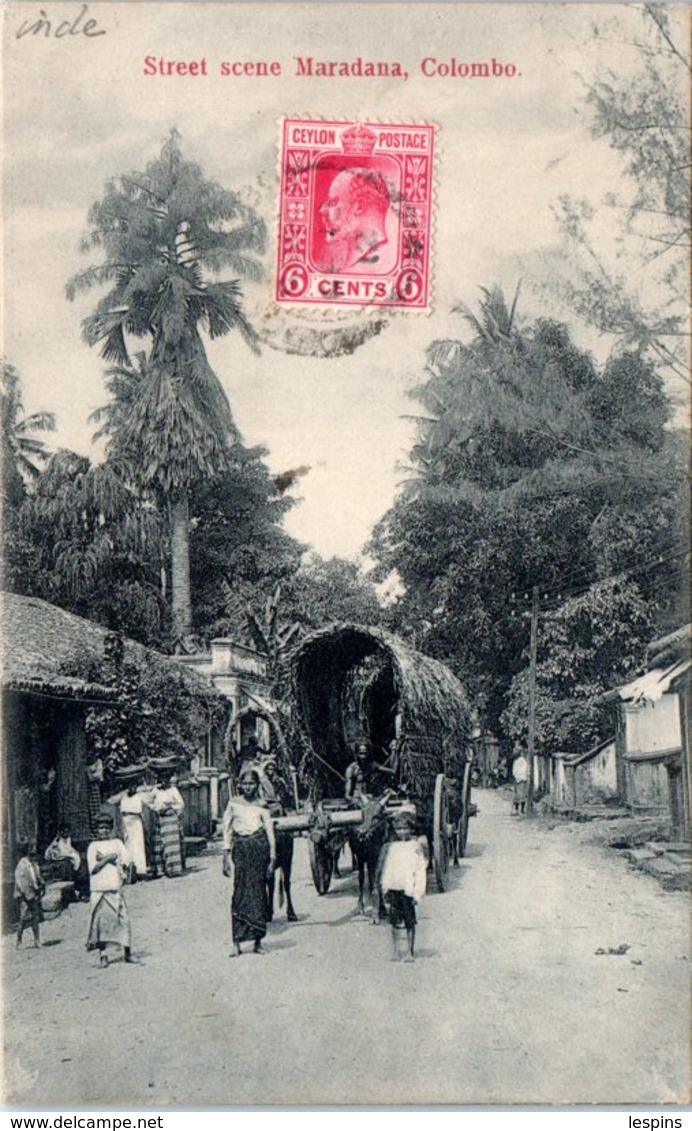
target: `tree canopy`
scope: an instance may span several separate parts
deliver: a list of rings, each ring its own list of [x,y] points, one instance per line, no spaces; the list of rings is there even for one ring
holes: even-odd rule
[[[666,425],[670,409],[660,376],[637,353],[615,356],[601,369],[573,344],[564,325],[544,319],[519,325],[516,300],[510,305],[497,287],[484,291],[479,316],[459,307],[472,336],[434,342],[428,350],[426,380],[412,394],[423,408],[405,482],[394,505],[376,529],[371,549],[379,562],[379,576],[396,569],[406,590],[391,612],[396,626],[424,649],[450,661],[484,706],[487,724],[497,728],[514,720],[504,713],[512,680],[527,664],[528,624],[519,614],[534,585],[554,603],[622,571],[644,601],[678,611],[685,568],[685,465]]]
[[[6,584],[16,592],[38,596],[111,629],[159,647],[168,637],[167,606],[160,587],[161,560],[165,551],[165,531],[157,511],[138,497],[109,464],[94,466],[87,457],[63,449],[54,454],[16,515],[17,536],[8,548]]]
[[[635,41],[636,63],[632,70],[603,70],[587,83],[586,109],[593,138],[605,140],[620,156],[632,192],[609,193],[603,200],[579,199],[566,195],[560,199],[557,214],[565,240],[561,268],[551,272],[550,290],[556,290],[580,316],[626,350],[638,350],[679,383],[689,383],[690,130],[689,86],[691,69],[688,45],[672,10],[661,4],[645,3],[640,10],[640,23]],[[594,22],[593,37],[612,35],[611,17],[604,9]]]

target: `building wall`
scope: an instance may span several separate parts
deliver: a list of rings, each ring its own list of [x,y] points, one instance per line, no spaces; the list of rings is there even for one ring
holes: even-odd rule
[[[591,758],[573,767],[575,801],[576,805],[612,800],[618,796],[618,788],[615,740],[603,748]]]
[[[627,761],[626,765],[627,781],[627,803],[634,809],[654,811],[668,811],[669,805],[669,793],[668,776],[664,762],[642,761]]]
[[[628,754],[639,752],[655,753],[680,747],[681,743],[680,717],[678,696],[674,693],[665,693],[659,701],[640,704],[624,704],[624,712],[626,736],[626,749]]]
[[[673,692],[668,692],[655,702],[647,701],[640,704],[626,703],[621,705],[622,733],[621,749],[627,804],[635,810],[672,814],[671,782],[666,764],[658,755],[681,750],[682,740],[679,696]],[[637,755],[649,755],[639,759]]]
[[[572,790],[568,781],[563,757],[553,757],[550,760],[549,775],[550,773],[549,787],[551,800],[555,805],[562,806],[572,806],[573,802]]]
[[[681,770],[682,811],[681,816],[681,836],[688,841],[692,840],[692,758],[690,748],[690,725],[691,721],[690,702],[690,678],[688,672],[679,692],[681,728],[681,735],[683,739],[683,754]]]
[[[70,825],[74,842],[83,844],[91,838],[88,817],[87,782],[86,768],[87,762],[87,742],[84,721],[84,711],[78,707],[65,706],[59,714],[59,725],[56,733],[57,805],[57,817]]]

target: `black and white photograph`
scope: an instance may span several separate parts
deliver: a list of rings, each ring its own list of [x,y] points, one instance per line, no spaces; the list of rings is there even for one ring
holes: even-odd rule
[[[2,746],[2,1109],[169,1111],[247,1108],[645,1108],[672,1118],[689,1109],[691,1052],[690,475],[690,7],[680,4],[7,0],[2,9]]]

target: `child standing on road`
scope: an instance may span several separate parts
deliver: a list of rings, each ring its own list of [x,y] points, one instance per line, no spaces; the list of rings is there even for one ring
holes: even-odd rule
[[[29,842],[23,842],[19,847],[21,857],[15,870],[15,880],[14,897],[18,902],[18,924],[16,942],[16,947],[20,949],[25,928],[30,925],[33,935],[35,948],[40,947],[41,898],[45,890],[45,886],[37,858],[36,845]]]
[[[385,847],[381,870],[380,884],[384,899],[388,907],[392,932],[395,960],[401,957],[399,942],[404,928],[406,933],[407,951],[405,961],[413,962],[415,958],[416,907],[420,902],[426,890],[427,858],[421,843],[415,836],[416,817],[414,812],[403,810],[393,816],[392,825],[395,839]]]
[[[87,862],[90,880],[91,915],[87,945],[88,950],[97,949],[100,953],[100,966],[108,967],[108,958],[105,952],[107,943],[121,944],[125,962],[132,963],[131,948],[131,928],[128,910],[122,889],[130,860],[125,846],[121,840],[113,836],[114,818],[108,813],[100,813],[96,820],[96,839],[87,848]]]

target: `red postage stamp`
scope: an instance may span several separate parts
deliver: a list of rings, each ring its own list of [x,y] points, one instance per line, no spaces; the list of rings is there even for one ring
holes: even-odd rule
[[[296,119],[286,119],[282,122],[280,199],[275,300],[281,303],[333,306],[373,306],[424,311],[429,309],[435,136],[435,126]]]

